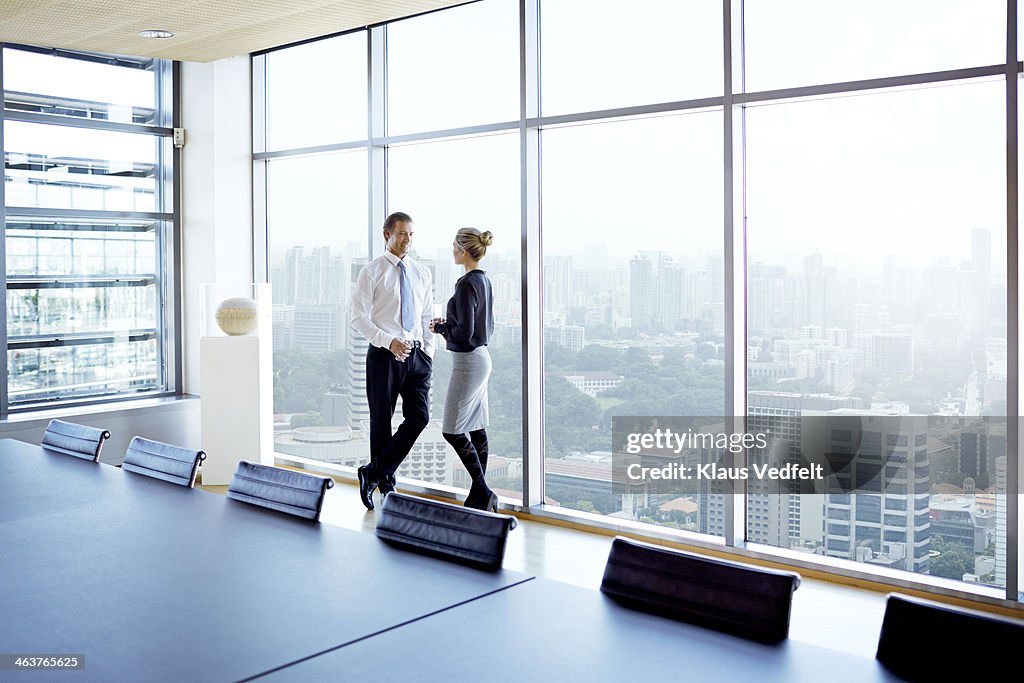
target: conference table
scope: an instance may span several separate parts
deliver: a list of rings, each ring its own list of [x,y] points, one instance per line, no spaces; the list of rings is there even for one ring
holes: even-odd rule
[[[84,669],[38,673],[0,671],[3,680],[152,681],[237,681],[250,677],[531,579],[513,571],[486,572],[394,548],[366,534],[305,520],[7,439],[0,442],[0,654],[83,654]]]
[[[370,535],[297,518],[9,440],[0,440],[0,570],[0,654],[83,654],[84,669],[33,673],[0,670],[0,680],[157,681],[447,681],[451,679],[605,681],[633,680],[883,681],[894,680],[876,661],[796,641],[766,645],[625,608],[598,592],[505,570],[488,572],[393,547]]]

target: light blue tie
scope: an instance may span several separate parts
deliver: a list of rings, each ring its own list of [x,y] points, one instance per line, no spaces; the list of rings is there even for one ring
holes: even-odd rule
[[[400,260],[398,266],[400,270],[401,310],[402,326],[405,331],[411,332],[414,328],[414,313],[413,294],[411,284],[407,275],[405,262]]]

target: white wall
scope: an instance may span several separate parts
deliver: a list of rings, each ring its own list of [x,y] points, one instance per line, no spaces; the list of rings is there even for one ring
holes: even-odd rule
[[[206,283],[238,284],[252,282],[252,198],[250,60],[248,54],[211,63],[183,62],[181,80],[182,124],[186,131],[186,141],[182,157],[182,218],[183,376],[183,392],[199,394],[199,339],[202,333],[200,312],[201,286]]]

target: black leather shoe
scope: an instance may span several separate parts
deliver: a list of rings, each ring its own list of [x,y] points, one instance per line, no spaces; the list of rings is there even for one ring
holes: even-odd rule
[[[372,497],[373,492],[377,487],[377,482],[370,479],[368,472],[368,466],[364,465],[357,469],[357,474],[359,485],[359,492],[361,501],[368,510],[374,510],[374,505]]]
[[[378,490],[381,494],[381,500],[390,493],[396,490],[396,478],[392,475],[386,475],[378,485]]]
[[[498,509],[499,500],[497,494],[491,492],[486,505],[485,510],[490,512],[497,513]]]

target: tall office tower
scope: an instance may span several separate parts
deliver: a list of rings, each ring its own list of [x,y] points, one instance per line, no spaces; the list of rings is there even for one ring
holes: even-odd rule
[[[966,426],[960,433],[959,444],[959,472],[969,477],[976,479],[980,476],[987,476],[988,444],[988,427],[984,422]]]
[[[752,332],[764,332],[770,329],[784,327],[785,298],[785,291],[786,284],[785,277],[785,270],[780,267],[774,267],[756,264],[751,269],[749,280],[750,286],[748,314],[748,325]]]
[[[994,482],[995,462],[997,458],[1005,456],[1007,444],[1005,419],[1000,418],[986,418],[964,426],[959,435],[957,456],[959,472],[978,481],[980,486],[987,488]]]
[[[332,304],[339,304],[346,308],[350,300],[350,288],[348,278],[347,258],[339,255],[329,257],[325,269],[323,282],[323,290],[320,296],[321,303]]]
[[[816,527],[820,530],[821,518],[820,508],[815,514],[814,505],[821,506],[821,500],[802,501],[802,496],[772,492],[771,482],[750,480],[747,486],[747,538],[752,541],[787,548],[805,539],[803,504],[807,507],[806,523],[812,526],[817,519]],[[749,433],[770,433],[774,440],[788,441],[792,446],[781,445],[790,452],[781,456],[787,463],[790,459],[798,460],[801,428],[799,403],[793,403],[787,395],[774,392],[749,392],[747,429]],[[772,453],[761,449],[748,450],[748,466],[762,465],[780,457],[777,447]],[[809,527],[806,531],[814,541],[814,530]]]
[[[350,324],[347,327],[349,337],[346,356],[348,361],[347,373],[348,383],[347,391],[348,395],[348,425],[353,431],[368,430],[369,413],[368,402],[366,394],[366,356],[369,345],[368,341]]]
[[[368,402],[366,395],[366,356],[369,343],[355,328],[351,323],[351,304],[346,309],[348,314],[345,326],[347,336],[346,343],[348,366],[347,372],[348,382],[348,425],[353,432],[368,430],[369,413]],[[359,272],[367,262],[367,258],[356,258],[351,262],[349,279],[354,284],[357,280]]]
[[[760,490],[748,491],[748,515],[760,514],[767,525],[754,535],[764,537],[764,542],[783,547],[799,544],[822,544],[824,496],[820,494],[795,494],[769,493],[768,485],[758,482]],[[754,391],[748,393],[748,431],[771,433],[774,439],[791,443],[790,456],[794,461],[798,461],[802,440],[803,417],[808,411],[817,412],[838,409],[858,409],[863,403],[859,398],[827,395],[802,395],[788,392]],[[766,453],[751,450],[752,462],[764,463],[767,457]],[[771,454],[774,461],[780,461],[780,454],[776,451]]]
[[[816,253],[804,258],[804,277],[805,285],[804,289],[806,308],[806,317],[807,323],[823,328],[827,325],[826,315],[827,289],[828,284],[821,254]]]
[[[687,273],[685,280],[686,286],[683,299],[683,319],[690,321],[698,321],[704,318],[705,312],[710,308],[712,292],[709,274],[705,271],[697,271]]]
[[[310,254],[301,260],[297,284],[296,304],[318,305],[326,302],[326,294],[328,287],[328,281],[330,258],[330,248],[323,246],[319,246],[312,249]]]
[[[561,313],[566,311],[571,305],[570,301],[572,289],[573,265],[571,256],[551,255],[544,255],[544,302],[545,310]]]
[[[683,327],[683,302],[684,280],[686,271],[674,264],[670,256],[659,254],[658,262],[657,275],[655,282],[656,298],[655,319],[657,328],[669,332],[681,331]]]
[[[871,335],[871,347],[868,361],[871,367],[892,374],[909,376],[913,374],[914,368],[913,338],[908,334],[887,334],[877,333]]]
[[[823,544],[823,522],[825,498],[823,494],[795,494],[779,493],[767,485],[759,482],[748,482],[747,499],[747,538],[753,541],[784,547],[796,546],[811,547]],[[823,394],[805,395],[789,392],[753,391],[748,393],[748,415],[747,432],[752,433],[769,429],[774,437],[773,448],[790,449],[786,452],[772,451],[772,461],[783,462],[786,456],[797,457],[803,442],[803,416],[808,412],[815,414],[831,410],[860,410],[864,402],[858,398]],[[724,531],[724,489],[720,482],[701,481],[697,529],[702,533],[721,535]],[[700,449],[700,464],[720,461],[722,454],[714,449]],[[753,450],[748,452],[752,464],[766,462],[766,453]]]
[[[762,333],[770,328],[770,314],[768,298],[769,280],[764,277],[749,277],[749,303],[747,311],[747,324],[750,331],[754,333]]]
[[[292,332],[292,346],[311,354],[323,354],[335,352],[343,348],[345,335],[343,330],[347,324],[344,319],[344,309],[338,304],[299,304],[294,307],[294,322]]]
[[[293,348],[293,333],[295,317],[295,306],[279,304],[275,303],[272,308],[272,329],[273,351],[285,351]]]
[[[842,349],[831,354],[829,358],[824,365],[824,383],[833,391],[840,394],[846,394],[855,387],[857,379],[863,366],[860,353],[854,351]]]
[[[285,286],[285,271],[283,259],[279,255],[275,255],[270,266],[270,281],[273,285],[272,290],[272,301],[274,305],[287,305],[286,296],[287,290]]]
[[[724,290],[724,258],[721,256],[713,256],[708,258],[707,272],[709,273],[711,298],[708,303],[715,304],[724,304],[725,299]]]
[[[825,547],[827,556],[863,562],[927,574],[930,531],[929,504],[930,484],[929,461],[927,450],[927,420],[919,416],[896,416],[881,410],[853,411],[835,410],[829,412],[820,439],[832,454],[849,454],[850,460],[846,468],[837,468],[837,479],[847,492],[838,491],[827,494],[825,512]]]
[[[295,304],[298,300],[299,283],[304,257],[304,249],[300,246],[293,246],[286,251],[282,268],[284,276],[282,281],[273,283],[275,290],[280,289],[282,298],[281,303],[288,305]]]
[[[629,272],[630,312],[633,328],[642,331],[651,331],[654,321],[654,278],[652,264],[645,255],[639,255],[631,259]]]
[[[1011,491],[1007,489],[1007,459],[1005,455],[995,459],[996,498],[995,578],[995,583],[999,586],[1006,586],[1007,562],[1007,501],[1009,493],[1016,493],[1016,487]]]

